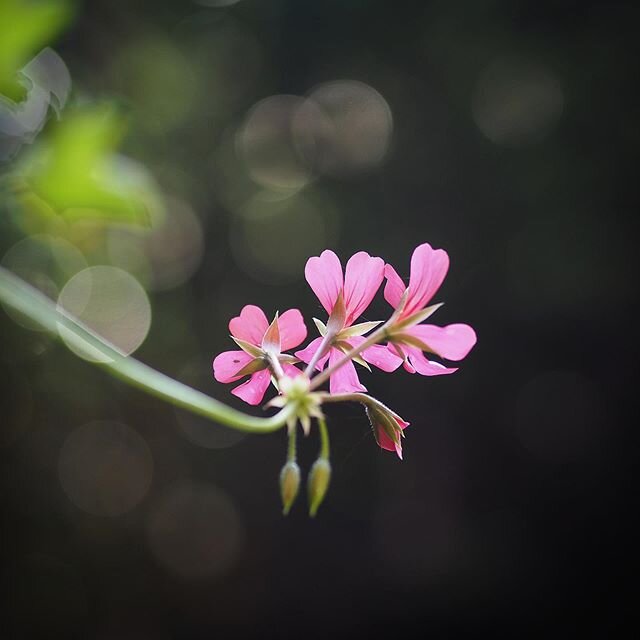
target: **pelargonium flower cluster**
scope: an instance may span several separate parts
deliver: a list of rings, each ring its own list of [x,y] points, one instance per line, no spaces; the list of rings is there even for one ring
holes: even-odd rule
[[[248,305],[229,324],[231,337],[240,349],[219,354],[213,361],[214,378],[223,383],[244,382],[232,389],[232,393],[251,405],[260,405],[271,383],[278,394],[267,406],[292,407],[288,423],[290,440],[288,461],[281,473],[281,487],[285,514],[297,495],[300,474],[295,459],[296,423],[300,422],[305,433],[309,432],[312,419],[318,420],[324,449],[311,474],[309,484],[311,510],[314,514],[328,487],[328,439],[322,406],[330,402],[353,401],[363,404],[379,446],[402,457],[402,438],[409,423],[381,402],[366,393],[367,389],[360,381],[356,365],[371,370],[369,364],[389,374],[402,367],[408,372],[428,376],[453,374],[457,369],[430,358],[456,362],[465,358],[476,342],[476,334],[468,324],[435,325],[424,323],[442,304],[429,305],[449,270],[449,257],[445,251],[424,243],[414,250],[411,260],[409,281],[406,285],[392,265],[363,251],[354,254],[347,262],[344,271],[337,255],[329,249],[309,259],[305,268],[305,278],[328,315],[325,321],[313,317],[319,335],[303,348],[296,350],[307,339],[307,327],[299,309],[290,309],[270,321],[258,306]],[[384,297],[392,309],[387,321],[359,321],[385,280]],[[325,470],[321,484],[317,480],[320,467]],[[328,391],[321,388],[328,380]]]

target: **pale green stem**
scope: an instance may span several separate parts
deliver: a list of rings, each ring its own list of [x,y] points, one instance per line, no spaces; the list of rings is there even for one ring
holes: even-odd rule
[[[315,366],[321,358],[325,354],[331,343],[335,337],[334,333],[327,332],[323,337],[323,339],[319,347],[313,355],[304,372],[306,376],[311,377],[314,371]]]
[[[83,345],[88,345],[105,357],[105,361],[94,362],[119,379],[148,393],[167,401],[176,406],[190,411],[237,430],[254,433],[272,432],[282,428],[296,407],[288,406],[273,416],[265,418],[249,416],[157,371],[135,359],[124,355],[98,335],[56,305],[39,291],[2,267],[0,267],[0,301],[39,324],[57,337],[59,328],[63,328]]]
[[[266,354],[269,364],[270,368],[272,372],[275,376],[278,381],[285,375],[284,371],[280,362],[277,355],[269,351]]]
[[[408,294],[408,288],[404,293],[398,305],[389,319],[368,337],[359,346],[355,347],[349,351],[338,361],[311,380],[310,390],[313,390],[317,388],[329,379],[332,374],[368,348],[380,342],[389,337],[389,333],[388,329],[394,325],[403,312],[406,302]]]
[[[319,418],[318,420],[321,442],[321,448],[319,457],[323,459],[328,460],[330,451],[329,438],[328,430],[326,424],[326,420],[323,418]]]
[[[387,411],[393,412],[385,405],[380,401],[373,397],[363,393],[355,392],[351,393],[345,393],[337,394],[321,393],[320,395],[323,403],[353,402],[357,402],[366,405],[375,406]]]
[[[288,447],[287,462],[296,462],[296,448],[297,430],[295,424],[294,427],[288,430]]]
[[[382,341],[388,336],[387,330],[390,320],[381,327],[375,331],[358,346],[349,351],[339,360],[311,380],[310,390],[316,389],[330,378],[331,375],[337,370],[359,355],[366,349]]]

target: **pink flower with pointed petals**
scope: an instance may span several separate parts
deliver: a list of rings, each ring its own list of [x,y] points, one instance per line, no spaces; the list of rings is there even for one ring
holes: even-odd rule
[[[344,317],[337,327],[332,328],[335,334],[330,347],[317,362],[316,369],[323,370],[328,361],[329,367],[338,362],[346,352],[364,340],[359,334],[347,331],[368,307],[384,279],[384,261],[365,252],[358,252],[347,261],[344,277],[339,257],[332,250],[324,250],[320,256],[310,258],[305,267],[305,277],[331,319],[340,295],[344,309]],[[367,391],[360,382],[353,362],[349,361],[333,373],[330,378],[330,393],[341,393]],[[361,355],[362,359],[386,371],[392,371],[400,366],[402,359],[384,347],[377,345],[364,350]],[[295,352],[296,357],[306,363],[310,362],[323,342],[321,337],[312,341],[305,349]]]
[[[392,330],[393,338],[388,348],[393,354],[403,358],[405,369],[410,372],[428,376],[449,374],[455,372],[458,368],[451,368],[426,358],[423,352],[432,353],[448,360],[457,361],[464,359],[477,341],[476,332],[467,324],[453,324],[443,327],[427,324],[417,324],[436,311],[437,307],[425,308],[440,287],[447,273],[449,266],[449,256],[443,249],[434,250],[427,242],[415,248],[412,257],[409,283],[408,288],[391,265],[385,265],[385,277],[387,281],[384,291],[384,298],[396,309],[406,295],[405,302]]]
[[[234,382],[248,375],[249,379],[233,389],[231,393],[252,405],[260,404],[271,380],[271,373],[266,348],[273,350],[273,345],[266,345],[265,340],[269,323],[263,311],[255,305],[247,305],[242,310],[239,316],[232,319],[229,324],[230,333],[241,350],[222,352],[213,361],[214,378],[218,381],[224,383]],[[307,337],[307,329],[299,309],[290,309],[277,318],[280,344],[275,354],[285,373],[293,378],[301,373],[292,363],[296,358],[282,352],[299,346]]]

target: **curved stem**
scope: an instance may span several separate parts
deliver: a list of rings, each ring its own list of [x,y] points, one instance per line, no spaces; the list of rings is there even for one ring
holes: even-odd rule
[[[88,345],[99,352],[105,359],[95,363],[116,377],[133,386],[182,408],[234,429],[252,433],[265,433],[275,431],[283,427],[287,419],[294,412],[294,407],[285,407],[275,415],[267,418],[249,416],[226,405],[189,386],[177,381],[131,357],[126,356],[87,327],[58,307],[39,291],[2,267],[0,267],[0,302],[29,317],[57,337],[60,327],[86,349]]]
[[[377,407],[387,411],[391,411],[385,404],[375,398],[366,394],[358,392],[351,393],[343,393],[337,394],[321,393],[322,402],[325,403],[349,402],[347,401],[357,402],[364,405],[368,405]]]

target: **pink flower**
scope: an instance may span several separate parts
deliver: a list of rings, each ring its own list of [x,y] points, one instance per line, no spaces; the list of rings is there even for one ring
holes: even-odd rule
[[[293,378],[301,373],[293,364],[296,358],[281,352],[296,347],[304,341],[307,335],[307,331],[302,315],[298,309],[290,309],[277,318],[277,338],[274,345],[272,332],[267,332],[270,328],[267,318],[259,307],[252,305],[246,305],[238,316],[230,320],[229,327],[232,338],[242,350],[222,352],[213,361],[214,378],[219,382],[230,383],[249,375],[249,380],[233,389],[231,393],[252,405],[258,405],[262,400],[271,380],[268,352],[279,361],[285,373]]]
[[[419,373],[423,375],[440,375],[454,373],[458,368],[450,368],[426,358],[423,352],[433,353],[445,359],[456,361],[464,359],[476,342],[477,338],[474,330],[467,324],[453,324],[443,327],[427,324],[419,324],[434,312],[440,305],[425,308],[437,291],[445,278],[449,265],[449,256],[443,249],[434,250],[427,242],[415,248],[412,256],[409,283],[408,288],[391,265],[385,265],[385,277],[387,281],[384,291],[384,298],[396,309],[406,294],[405,304],[392,330],[394,336],[388,348],[393,353],[404,358],[404,368],[411,373]]]
[[[326,250],[318,257],[310,257],[305,268],[305,278],[330,317],[326,327],[317,322],[324,335],[331,332],[331,345],[318,361],[315,368],[322,370],[327,363],[331,366],[338,362],[347,351],[364,341],[362,335],[380,323],[365,323],[354,326],[354,321],[366,310],[380,286],[384,277],[384,260],[359,251],[348,260],[344,276],[339,257],[332,251]],[[353,362],[349,361],[333,373],[330,378],[330,393],[340,393],[366,391],[365,387],[360,383]],[[362,359],[385,371],[393,371],[400,366],[402,359],[380,344],[362,351]],[[323,343],[324,337],[314,339],[305,349],[294,353],[301,361],[309,363]]]

